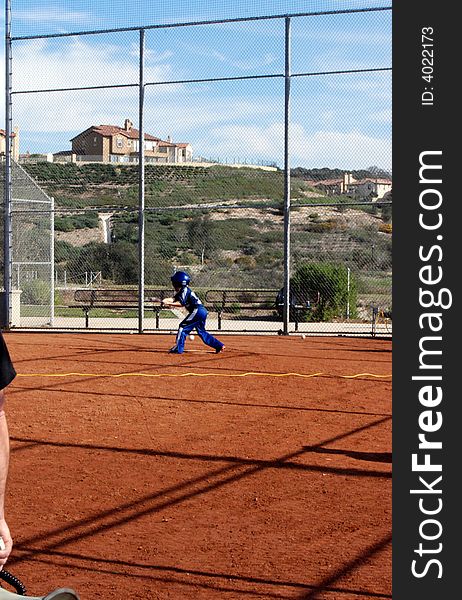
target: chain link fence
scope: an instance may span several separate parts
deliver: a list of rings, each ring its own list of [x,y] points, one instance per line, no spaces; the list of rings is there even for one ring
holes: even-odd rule
[[[169,21],[167,6],[163,18],[127,24],[134,29],[93,31],[99,24],[71,35],[19,29],[12,39],[17,88],[11,91],[12,118],[21,147],[12,169],[12,205],[2,218],[12,225],[11,292],[20,298],[12,326],[71,329],[174,331],[182,313],[156,309],[150,300],[160,292],[171,295],[170,276],[174,270],[186,270],[192,276],[192,285],[209,309],[208,328],[240,332],[283,331],[284,275],[290,277],[289,331],[336,334],[391,335],[391,251],[392,215],[390,158],[391,130],[391,7],[372,2],[290,2],[293,13],[281,12],[287,2],[259,2],[237,15],[235,5],[226,17],[213,2],[195,19],[183,5],[185,22]],[[129,296],[102,294],[98,303],[98,290],[133,291]],[[92,301],[79,302],[79,290],[93,290]],[[67,63],[75,68],[60,76]],[[289,17],[291,37],[287,46]],[[34,124],[27,115],[34,110]]]

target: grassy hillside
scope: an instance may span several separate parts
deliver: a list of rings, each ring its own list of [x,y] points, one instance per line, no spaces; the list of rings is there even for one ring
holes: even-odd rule
[[[273,172],[247,168],[215,167],[206,168],[175,165],[147,165],[145,171],[145,185],[146,207],[176,206],[225,201],[262,200],[268,202],[280,202],[283,198],[284,180],[282,171]],[[79,208],[111,206],[137,207],[138,202],[138,170],[136,166],[107,165],[98,163],[79,165],[73,164],[37,163],[24,166],[28,173],[55,199],[57,207]],[[314,190],[301,178],[295,178],[292,182],[292,193],[294,198],[302,198],[307,194],[313,194]]]

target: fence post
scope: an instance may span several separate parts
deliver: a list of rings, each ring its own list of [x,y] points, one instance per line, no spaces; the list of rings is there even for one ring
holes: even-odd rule
[[[139,201],[138,216],[139,238],[139,283],[138,306],[138,332],[142,334],[144,326],[144,271],[145,255],[144,251],[145,239],[144,221],[145,199],[145,168],[144,145],[144,95],[145,91],[144,80],[144,63],[145,33],[145,29],[140,29],[140,39],[139,50],[140,54],[139,61],[139,157]]]
[[[0,309],[0,327],[9,328],[12,317],[11,297],[12,281],[12,181],[11,149],[12,117],[11,111],[12,95],[12,85],[11,81],[12,67],[11,13],[11,0],[6,0],[5,5],[5,163],[4,186],[4,267],[3,284],[4,292]]]
[[[346,317],[348,321],[350,317],[350,269],[348,266],[347,271],[347,308]]]
[[[50,326],[54,326],[55,314],[55,286],[54,273],[55,253],[54,240],[55,218],[55,208],[54,197],[51,197],[50,212],[50,287],[51,285],[50,294]]]
[[[290,86],[291,80],[290,69],[291,65],[290,46],[291,39],[290,24],[290,18],[286,16],[285,21],[285,108],[284,131],[284,269],[283,326],[283,334],[288,335],[289,331],[290,309],[290,205],[290,164],[289,141],[290,107]]]

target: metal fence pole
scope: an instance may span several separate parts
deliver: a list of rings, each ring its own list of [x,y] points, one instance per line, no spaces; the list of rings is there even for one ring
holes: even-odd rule
[[[290,309],[290,205],[291,201],[290,194],[290,163],[289,140],[290,106],[291,60],[290,52],[291,48],[291,37],[290,18],[286,16],[285,21],[285,110],[284,133],[284,294],[283,317],[283,334],[288,335],[289,331]]]
[[[12,202],[11,142],[12,122],[11,108],[12,98],[11,94],[12,90],[11,84],[12,62],[11,19],[11,0],[6,0],[5,5],[5,162],[4,185],[4,246],[3,303],[0,312],[1,321],[0,326],[8,328],[11,322],[12,314],[11,316],[12,260],[11,252],[12,250],[12,224],[11,220]]]
[[[348,321],[350,317],[350,267],[348,267],[347,270],[347,304],[346,317]]]
[[[51,197],[50,210],[50,287],[50,326],[54,326],[55,310],[55,281],[54,274],[55,252],[54,241],[55,219],[55,206],[54,197]]]
[[[145,283],[144,279],[145,261],[145,167],[144,144],[144,96],[145,92],[144,77],[144,60],[145,38],[145,29],[140,29],[140,36],[139,79],[139,178],[139,208],[138,219],[139,239],[138,243],[139,259],[139,288],[138,311],[138,332],[142,334],[144,327],[144,295]]]

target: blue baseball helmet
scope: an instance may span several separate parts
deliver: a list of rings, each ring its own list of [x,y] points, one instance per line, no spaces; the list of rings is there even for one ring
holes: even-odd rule
[[[183,287],[188,285],[191,279],[189,275],[185,272],[181,271],[177,271],[172,275],[171,280],[173,285],[179,286]]]

